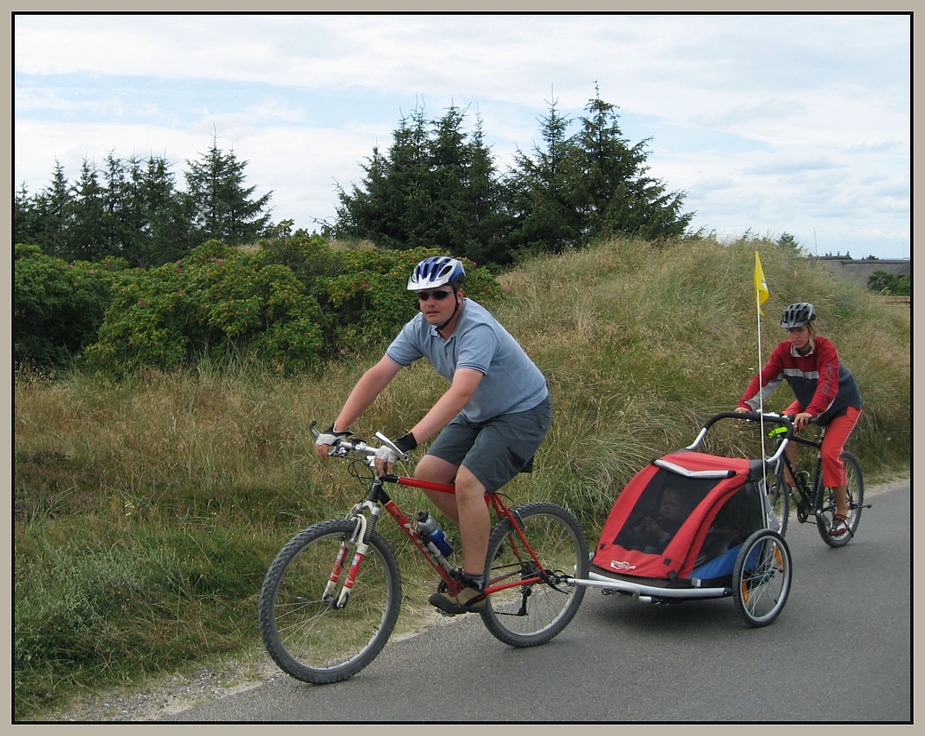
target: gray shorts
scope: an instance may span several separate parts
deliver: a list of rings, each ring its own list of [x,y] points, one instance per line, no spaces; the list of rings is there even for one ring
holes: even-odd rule
[[[426,452],[457,466],[463,465],[479,479],[489,493],[494,493],[518,474],[531,470],[533,457],[549,430],[552,416],[551,400],[548,396],[542,403],[527,411],[502,415],[494,419],[479,423],[472,423],[460,414],[445,427]]]

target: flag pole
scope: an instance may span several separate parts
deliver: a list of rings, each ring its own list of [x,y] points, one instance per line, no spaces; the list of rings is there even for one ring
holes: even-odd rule
[[[762,458],[766,457],[766,437],[764,425],[763,387],[761,385],[762,357],[761,320],[761,308],[760,293],[756,289],[757,329],[758,363],[757,362],[760,423],[761,441]],[[760,268],[759,264],[756,268]],[[764,463],[762,465],[764,469]]]
[[[766,439],[764,419],[763,390],[761,383],[762,357],[761,326],[762,304],[767,300],[769,293],[758,251],[755,251],[754,282],[756,303],[758,358],[758,384],[761,442],[762,459],[766,457]],[[763,479],[767,488],[766,468],[764,462],[762,462]]]

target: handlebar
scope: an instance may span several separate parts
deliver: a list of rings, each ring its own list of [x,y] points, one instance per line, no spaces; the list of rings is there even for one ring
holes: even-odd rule
[[[778,426],[766,433],[769,438],[774,438],[787,433],[787,426]],[[811,424],[819,426],[816,417],[811,417],[806,424]],[[796,415],[792,415],[788,414],[783,416],[792,422],[795,418]],[[795,436],[788,436],[786,439],[800,440]],[[796,431],[794,428],[794,434]]]
[[[366,456],[365,463],[371,467],[375,466],[374,460],[379,448],[371,445],[359,438],[351,439],[349,434],[338,438],[331,445],[330,456],[345,458],[352,452]],[[379,441],[397,454],[400,460],[407,461],[411,455],[399,449],[387,436],[377,431],[375,435]],[[313,420],[310,425],[311,431],[316,438],[322,433],[316,429],[317,421]]]
[[[782,429],[785,435],[781,440],[774,454],[764,459],[768,462],[774,463],[783,452],[785,447],[794,436],[794,429],[791,416],[774,413],[744,412],[722,412],[708,419],[693,443],[684,449],[693,450],[697,448],[703,440],[712,426],[721,419],[733,418],[750,422],[765,423],[770,423],[778,425],[774,430],[775,434]]]
[[[792,430],[792,416],[774,413],[744,412],[724,412],[715,415],[708,420],[704,426],[704,430],[708,430],[716,421],[726,418],[734,418],[754,422],[769,422],[788,427]]]

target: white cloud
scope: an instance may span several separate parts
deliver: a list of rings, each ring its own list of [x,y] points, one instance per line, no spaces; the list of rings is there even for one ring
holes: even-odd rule
[[[509,164],[515,146],[530,153],[551,100],[564,115],[578,116],[599,83],[602,98],[618,106],[623,132],[632,142],[651,137],[650,173],[672,190],[687,190],[689,209],[697,209],[695,224],[735,232],[788,231],[805,242],[822,220],[830,237],[846,243],[876,242],[891,255],[909,254],[910,58],[908,17],[897,15],[613,15],[290,15],[286,16],[46,15],[15,16],[15,182],[26,181],[31,192],[47,185],[56,158],[74,178],[84,157],[101,163],[107,153],[166,156],[177,174],[210,146],[213,132],[247,164],[248,181],[262,193],[273,189],[274,219],[295,218],[297,227],[311,227],[311,218],[332,218],[336,203],[335,180],[347,188],[362,177],[359,163],[376,145],[387,148],[402,116],[422,104],[428,119],[442,115],[450,104],[469,108],[469,124],[478,116],[499,160]],[[878,232],[865,232],[866,223],[880,223]]]
[[[741,105],[729,108],[717,115],[707,115],[693,121],[708,127],[731,128],[737,127],[760,121],[774,120],[778,123],[783,120],[807,116],[807,109],[798,101],[773,98],[749,105]]]

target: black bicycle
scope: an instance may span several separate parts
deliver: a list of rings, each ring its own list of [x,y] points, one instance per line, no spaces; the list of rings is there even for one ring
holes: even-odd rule
[[[792,500],[795,507],[797,520],[801,523],[814,519],[821,538],[828,545],[835,548],[845,546],[855,535],[863,508],[870,508],[871,504],[864,504],[864,482],[861,467],[857,457],[844,450],[841,455],[847,473],[847,499],[849,511],[846,519],[835,525],[836,501],[833,490],[824,486],[822,475],[821,445],[825,434],[825,427],[817,439],[791,433],[787,440],[788,428],[784,426],[776,426],[768,432],[768,436],[776,440],[779,448],[781,443],[792,441],[815,449],[816,453],[813,472],[797,469],[785,452],[781,452],[769,482],[768,498],[780,523],[779,533],[783,536],[786,532]],[[787,479],[788,473],[793,480],[793,495]]]

